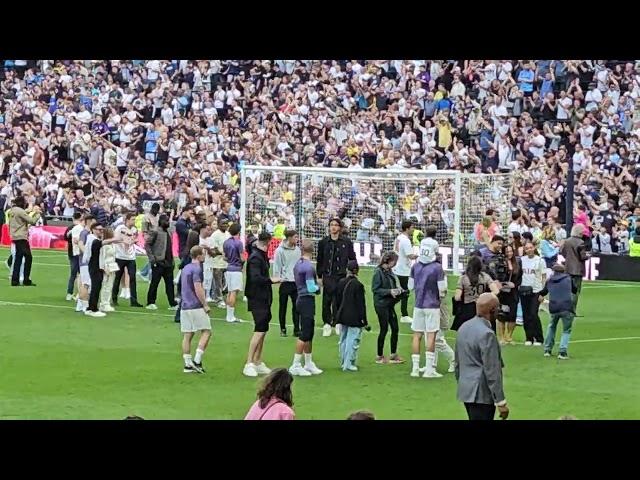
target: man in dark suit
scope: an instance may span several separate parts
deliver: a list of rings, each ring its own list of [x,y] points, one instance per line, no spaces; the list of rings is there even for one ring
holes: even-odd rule
[[[270,267],[267,252],[271,238],[270,234],[264,232],[259,235],[253,247],[247,263],[245,293],[248,299],[248,309],[252,314],[255,326],[253,335],[250,341],[247,362],[243,370],[244,376],[255,377],[261,374],[268,374],[272,371],[264,363],[262,355],[265,336],[269,328],[269,323],[272,317],[271,310],[273,297],[272,292],[272,285],[280,282],[280,278],[270,277],[269,272]]]
[[[483,293],[476,301],[476,316],[462,325],[458,331],[455,349],[455,375],[458,383],[457,392],[457,399],[464,403],[470,420],[493,420],[497,406],[501,419],[507,419],[509,411],[503,390],[502,361],[500,348],[496,336],[491,327],[491,320],[499,306],[498,298],[492,293]]]

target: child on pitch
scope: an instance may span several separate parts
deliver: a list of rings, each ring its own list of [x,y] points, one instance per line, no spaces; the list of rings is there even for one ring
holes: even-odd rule
[[[357,260],[350,260],[347,265],[347,276],[339,281],[336,288],[336,299],[338,307],[336,315],[336,324],[342,325],[339,345],[340,363],[343,371],[357,371],[356,361],[363,328],[368,328],[364,286],[358,279],[359,266]]]
[[[415,302],[412,329],[414,333],[412,345],[412,366],[411,377],[420,377],[420,346],[423,335],[425,338],[426,350],[425,354],[426,360],[423,376],[425,378],[438,378],[443,376],[436,371],[436,337],[440,327],[440,320],[441,300],[446,294],[447,281],[443,268],[436,260],[438,245],[434,238],[436,231],[435,227],[428,227],[426,231],[426,238],[421,241],[419,251],[418,261],[412,266],[408,285],[410,290],[415,290]]]

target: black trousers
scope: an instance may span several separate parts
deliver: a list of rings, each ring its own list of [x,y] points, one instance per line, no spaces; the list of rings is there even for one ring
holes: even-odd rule
[[[294,328],[294,334],[300,331],[299,318],[296,306],[297,296],[297,288],[295,282],[282,282],[279,288],[279,321],[281,330],[286,330],[286,318],[288,299],[291,298],[292,308],[292,320]]]
[[[538,294],[534,294],[528,295],[522,295],[520,298],[522,306],[523,316],[523,326],[525,331],[526,341],[537,342],[543,343],[543,335],[541,322],[539,316],[539,307]]]
[[[377,356],[383,356],[384,344],[388,330],[391,328],[391,333],[390,344],[391,348],[390,352],[392,355],[397,353],[398,338],[399,330],[398,320],[394,306],[384,307],[375,306],[375,310],[377,315],[380,326],[380,330],[377,341]]]
[[[408,310],[408,296],[403,296],[401,299],[400,303],[401,317],[409,317]],[[409,276],[397,276],[400,286],[404,290],[408,290],[408,286]]]
[[[151,281],[147,296],[147,305],[156,303],[158,287],[161,279],[164,280],[166,295],[170,306],[174,306],[176,305],[173,280],[173,265],[166,265],[156,264],[151,267]]]
[[[102,269],[97,271],[90,271],[91,284],[89,297],[88,310],[96,312],[99,311],[98,304],[100,296],[100,292],[102,288],[103,278],[103,273]]]
[[[495,415],[496,407],[491,404],[469,403],[464,403],[468,416],[469,420],[493,420]]]
[[[136,264],[135,260],[131,260],[115,259],[120,268],[116,273],[112,293],[112,303],[117,305],[117,298],[122,277],[125,268],[127,269],[129,277],[130,288],[131,296],[130,301],[131,305],[138,303],[137,298],[136,275]]]
[[[24,260],[24,277],[23,284],[28,285],[31,283],[30,276],[32,264],[32,255],[28,240],[14,240],[13,242],[15,246],[15,255],[12,264],[12,273],[11,284],[15,286],[19,284],[20,276],[20,272],[23,260]]]
[[[335,317],[338,308],[336,294],[337,284],[342,277],[324,276],[323,278],[322,315],[323,324],[335,325]]]

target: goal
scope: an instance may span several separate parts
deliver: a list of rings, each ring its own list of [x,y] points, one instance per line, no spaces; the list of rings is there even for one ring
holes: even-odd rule
[[[464,174],[458,171],[440,170],[429,171],[421,170],[355,169],[300,167],[244,166],[241,172],[241,200],[240,219],[244,239],[249,229],[254,233],[265,230],[275,234],[274,245],[281,240],[283,227],[296,229],[302,238],[318,241],[327,234],[329,218],[336,216],[342,218],[348,235],[352,239],[358,260],[361,265],[376,265],[383,251],[392,250],[401,222],[406,219],[413,219],[417,229],[423,232],[427,226],[437,227],[436,239],[439,243],[444,268],[457,274],[463,267],[464,258],[478,245],[473,232],[489,207],[498,214],[500,224],[506,226],[509,220],[513,183],[511,174]]]

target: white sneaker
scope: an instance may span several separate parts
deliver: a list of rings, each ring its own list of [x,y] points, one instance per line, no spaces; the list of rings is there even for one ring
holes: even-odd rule
[[[313,374],[307,370],[300,365],[294,365],[289,368],[289,373],[294,376],[310,376]]]
[[[84,310],[84,308],[82,304],[77,304],[75,310],[75,312],[83,312]]]
[[[425,371],[423,375],[423,378],[439,378],[443,377],[443,375],[434,370],[430,371]]]
[[[319,369],[315,364],[315,363],[312,362],[308,364],[305,364],[304,369],[314,375],[318,375],[323,373],[323,370]]]
[[[129,300],[131,299],[131,296],[130,289],[127,289],[125,293],[125,296],[122,298]]]
[[[322,337],[327,337],[331,336],[332,330],[332,329],[330,324],[325,324],[323,327]]]
[[[338,337],[341,335],[342,327],[342,325],[340,324],[336,324],[335,327],[335,332]]]
[[[173,311],[177,311],[179,307],[177,306],[179,305],[174,305],[176,306],[172,306],[168,307],[168,310]]]
[[[354,372],[359,370],[357,366],[353,365],[351,365],[347,367],[348,372],[349,371],[353,371]]]
[[[206,300],[207,303],[212,303],[213,301],[214,300],[210,297],[207,297]]]
[[[400,320],[401,323],[412,323],[412,317],[406,316],[402,316]]]
[[[533,346],[541,346],[542,344],[541,342],[535,341],[533,342]]]
[[[216,304],[217,308],[225,309],[227,305],[226,304],[224,301],[222,301]]]
[[[150,304],[146,306],[146,309],[151,310],[156,310],[159,308],[154,304]]]
[[[447,372],[450,373],[455,373],[455,363],[450,363]]]
[[[258,373],[254,364],[250,363],[246,364],[243,370],[243,375],[250,377],[257,377]]]
[[[523,324],[523,318],[521,317],[517,317],[516,320],[516,325],[518,325],[522,326]]]
[[[420,370],[422,370],[423,369],[419,369],[417,370],[412,370],[410,374],[410,376],[416,378],[420,377]]]
[[[261,363],[255,366],[255,369],[258,375],[266,375],[271,373],[271,369],[268,368],[264,362]]]
[[[227,323],[242,323],[242,320],[239,319],[234,317],[234,318],[230,320],[226,320]]]
[[[87,310],[84,313],[85,315],[93,317],[104,317],[107,315],[103,312],[97,311],[98,312]]]
[[[526,346],[531,346],[534,344],[530,341],[527,341],[523,344]]]
[[[243,302],[247,303],[248,302],[248,298],[245,296],[243,296]]]
[[[66,301],[72,301],[73,299],[73,295],[71,294],[67,294],[66,297]]]
[[[111,312],[115,312],[115,310],[112,306],[108,305],[104,305],[100,307],[100,310],[103,312],[109,313]]]

